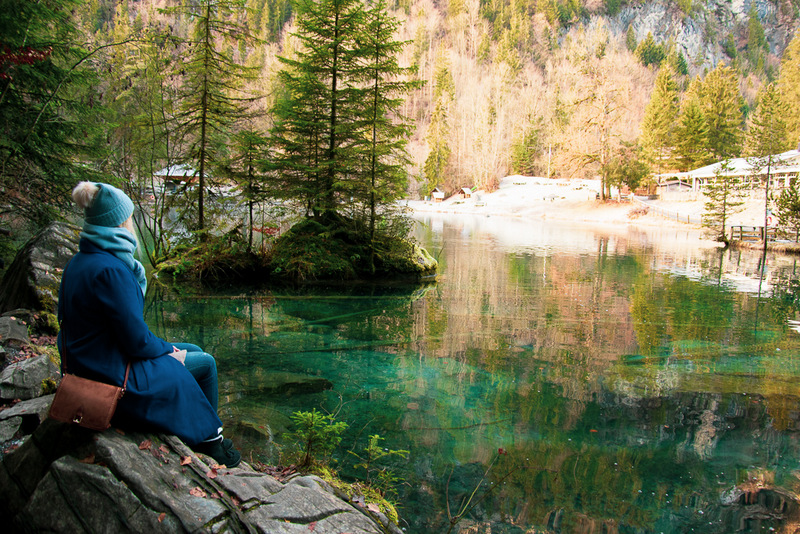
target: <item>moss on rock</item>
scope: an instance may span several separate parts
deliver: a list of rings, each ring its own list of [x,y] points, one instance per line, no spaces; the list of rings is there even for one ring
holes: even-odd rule
[[[322,281],[343,281],[357,279],[408,277],[419,278],[436,274],[438,262],[424,249],[409,239],[386,233],[376,233],[372,245],[366,232],[351,221],[338,215],[334,215],[321,219],[306,219],[296,224],[276,241],[270,263],[272,278],[295,282]]]

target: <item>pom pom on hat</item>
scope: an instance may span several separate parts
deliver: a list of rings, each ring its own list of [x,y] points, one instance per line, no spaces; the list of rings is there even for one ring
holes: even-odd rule
[[[85,222],[93,225],[109,227],[118,227],[130,217],[134,210],[133,201],[121,190],[108,184],[87,182],[81,182],[75,188],[72,195],[77,204],[84,209],[84,218]]]

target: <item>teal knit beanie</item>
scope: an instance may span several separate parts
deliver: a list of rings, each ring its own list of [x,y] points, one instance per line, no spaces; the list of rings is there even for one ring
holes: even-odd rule
[[[91,205],[85,209],[85,222],[96,226],[117,227],[126,221],[132,214],[134,210],[134,205],[130,198],[121,190],[108,184],[102,183],[97,183],[99,190]]]

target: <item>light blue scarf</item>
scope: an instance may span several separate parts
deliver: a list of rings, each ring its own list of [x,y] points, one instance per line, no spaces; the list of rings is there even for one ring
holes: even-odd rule
[[[137,246],[136,238],[126,229],[121,227],[110,227],[94,225],[89,223],[84,223],[83,230],[80,235],[96,246],[112,254],[124,262],[132,271],[136,277],[143,294],[146,294],[147,282],[143,265],[133,257]]]

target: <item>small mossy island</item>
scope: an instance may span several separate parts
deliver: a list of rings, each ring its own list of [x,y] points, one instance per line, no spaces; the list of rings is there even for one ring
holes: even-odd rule
[[[295,224],[275,240],[268,251],[260,254],[248,248],[241,235],[234,232],[206,240],[198,245],[176,249],[174,254],[157,265],[158,276],[169,275],[177,279],[193,278],[203,280],[261,283],[298,284],[321,282],[371,281],[379,280],[414,281],[434,279],[437,273],[438,263],[426,250],[407,237],[386,232],[376,232],[372,239],[355,222],[340,215],[332,213],[318,218],[306,218]]]
[[[406,277],[417,278],[430,277],[436,274],[437,262],[427,251],[408,239],[384,234],[377,234],[372,242],[364,234],[352,230],[347,220],[337,216],[321,220],[307,219],[295,225],[276,241],[269,266],[271,276],[276,279],[300,282],[312,280],[343,280]]]

